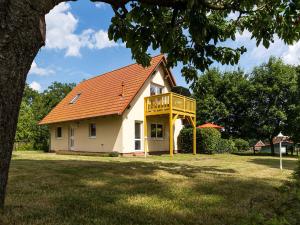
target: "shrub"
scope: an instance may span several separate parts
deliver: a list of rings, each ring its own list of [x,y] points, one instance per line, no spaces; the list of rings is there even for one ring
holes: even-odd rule
[[[237,152],[237,147],[235,146],[235,142],[231,139],[220,139],[218,145],[217,150],[218,148],[217,152],[220,153],[230,153]]]
[[[213,128],[207,128],[200,130],[201,129],[196,129],[196,134],[197,152],[206,153],[212,153],[217,152],[217,145],[221,136],[220,132],[217,130]],[[193,151],[193,128],[183,128],[180,133],[178,138],[178,142],[180,146],[180,148],[183,152],[190,153]]]
[[[27,142],[18,142],[16,143],[15,144],[15,150],[18,151],[27,151],[34,150],[33,145],[33,144],[29,142],[25,143]]]
[[[200,146],[201,152],[206,152],[210,154],[215,153],[217,152],[218,148],[218,143],[220,142],[221,138],[221,134],[217,129],[211,128],[200,129],[200,137],[202,141],[201,142]]]
[[[243,139],[239,138],[238,139],[234,139],[234,143],[236,147],[239,152],[241,151],[245,151],[249,150],[249,142]]]
[[[119,157],[119,152],[114,151],[109,153],[109,157]]]

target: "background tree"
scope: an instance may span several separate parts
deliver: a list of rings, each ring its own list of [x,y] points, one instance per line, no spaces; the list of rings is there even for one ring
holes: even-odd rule
[[[193,85],[193,92],[196,99],[196,103],[197,109],[196,111],[197,115],[197,122],[199,125],[206,122],[210,122],[221,123],[221,120],[227,116],[228,112],[225,104],[221,101],[220,96],[221,98],[222,93],[220,89],[222,85],[222,75],[220,71],[216,69],[211,69],[203,74]]]
[[[289,44],[299,39],[299,20],[298,11],[300,7],[299,1],[279,0],[205,0],[201,1],[195,0],[91,0],[95,2],[104,2],[111,5],[115,12],[109,31],[109,37],[116,41],[120,39],[132,50],[133,58],[145,66],[149,64],[150,58],[147,52],[148,48],[160,49],[162,53],[167,53],[169,65],[174,66],[179,61],[184,64],[183,75],[190,81],[197,79],[197,69],[204,70],[215,61],[234,64],[238,61],[240,56],[246,50],[242,46],[234,50],[222,44],[228,39],[234,40],[237,31],[249,30],[256,39],[258,44],[262,42],[267,48],[273,40],[275,34]],[[21,101],[27,75],[33,61],[40,48],[45,44],[46,32],[45,15],[58,4],[67,0],[0,0],[0,138],[0,207],[3,207],[9,167]],[[239,15],[233,19],[228,19],[228,15],[233,12]]]
[[[249,122],[247,114],[248,113],[249,103],[248,99],[251,87],[248,79],[244,72],[239,69],[236,71],[222,73],[216,69],[214,69],[204,73],[193,86],[194,95],[197,102],[197,123],[203,123],[208,121],[223,125],[226,129],[222,136],[231,137],[229,136],[238,137],[242,137],[244,138],[249,136]]]
[[[289,123],[288,118],[289,110],[293,110],[299,102],[294,101],[297,94],[298,85],[297,84],[297,75],[294,67],[284,64],[281,59],[270,58],[269,62],[255,68],[252,73],[250,80],[253,86],[253,98],[249,99],[251,103],[251,109],[250,117],[252,121],[252,128],[256,133],[258,139],[263,138],[268,139],[271,145],[271,151],[274,155],[274,150],[273,139],[279,132],[283,131],[284,127]]]
[[[75,86],[75,83],[61,83],[55,82],[42,93],[39,93],[30,88],[28,85],[26,85],[20,111],[17,129],[16,134],[16,141],[29,144],[28,147],[33,148],[30,150],[45,150],[45,151],[49,149],[49,130],[48,126],[38,126],[39,121],[49,113]]]
[[[290,96],[293,104],[290,104],[290,105],[287,111],[287,121],[284,125],[284,134],[290,136],[293,142],[294,142],[294,146],[295,148],[297,143],[300,143],[300,68],[299,66],[295,68],[297,75],[297,91],[293,94],[295,95]],[[293,150],[291,151],[294,151],[294,147]]]

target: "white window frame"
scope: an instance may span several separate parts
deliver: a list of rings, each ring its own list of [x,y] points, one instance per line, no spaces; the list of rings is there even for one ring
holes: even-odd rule
[[[135,120],[134,123],[134,151],[143,151],[143,125],[142,127],[143,123],[144,122],[137,120]],[[140,138],[136,138],[135,133],[136,129],[135,131],[135,125],[138,123],[140,126]],[[140,141],[140,149],[136,149],[135,147],[135,143],[136,141]]]
[[[152,83],[150,83],[150,94],[151,96],[156,95],[163,94],[164,90],[164,86],[158,84]],[[155,94],[152,94],[151,91],[152,88],[154,88],[155,92],[154,90]],[[160,91],[157,90],[161,90],[161,94],[160,92],[159,94]]]
[[[81,94],[82,93],[78,93],[70,102],[70,104],[75,104],[79,98]]]
[[[165,134],[164,129],[164,124],[160,123],[151,123],[150,126],[150,138],[156,140],[163,140],[164,138],[164,132]],[[157,134],[158,134],[157,130],[157,126],[160,125],[162,126],[162,137],[158,137]],[[152,137],[152,125],[155,125],[155,137]]]
[[[97,137],[97,124],[95,123],[89,123],[89,130],[88,128],[89,132],[89,138],[93,139]],[[93,137],[92,134],[92,125],[95,125],[95,134]]]

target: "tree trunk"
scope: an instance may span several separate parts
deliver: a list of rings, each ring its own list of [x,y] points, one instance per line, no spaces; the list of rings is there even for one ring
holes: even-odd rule
[[[273,141],[273,137],[271,137],[269,141],[270,141],[271,151],[271,155],[274,156],[275,154],[275,150]]]
[[[6,189],[8,178],[9,167],[11,159],[15,135],[19,110],[27,75],[33,61],[38,51],[44,43],[44,38],[40,28],[42,24],[41,15],[38,11],[32,8],[32,5],[29,5],[28,1],[12,0],[8,1],[6,11],[2,8],[0,11],[0,208],[4,207]]]

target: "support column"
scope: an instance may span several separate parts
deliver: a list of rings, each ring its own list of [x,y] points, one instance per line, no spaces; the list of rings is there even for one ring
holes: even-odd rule
[[[144,104],[144,154],[146,158],[148,151],[148,134],[147,119],[147,101],[145,97]]]
[[[144,119],[144,151],[145,157],[147,156],[148,152],[148,132],[147,121],[147,117],[145,114]]]
[[[196,117],[195,117],[191,120],[193,120],[193,154],[196,155],[196,137],[197,139],[196,134]]]
[[[170,156],[173,157],[174,151],[174,139],[173,124],[173,115],[174,114],[170,113],[169,118],[169,144]]]

